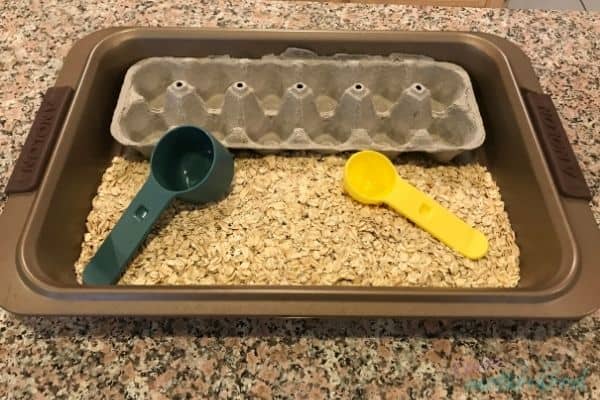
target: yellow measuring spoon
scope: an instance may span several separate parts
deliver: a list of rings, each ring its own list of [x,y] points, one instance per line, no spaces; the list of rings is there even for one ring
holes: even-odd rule
[[[477,259],[482,257],[488,252],[488,242],[485,236],[479,231],[473,228],[434,200],[404,180],[398,175],[394,166],[386,156],[378,152],[372,151],[361,151],[351,156],[345,165],[344,174],[344,189],[354,199],[365,204],[379,204],[384,203],[451,248],[471,259]]]

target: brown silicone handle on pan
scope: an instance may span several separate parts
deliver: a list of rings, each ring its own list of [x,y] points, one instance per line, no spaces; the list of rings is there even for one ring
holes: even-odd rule
[[[45,171],[48,160],[70,104],[74,89],[68,86],[50,87],[45,93],[42,103],[37,112],[29,133],[5,190],[6,194],[15,193],[30,192],[37,188]]]
[[[549,95],[539,93],[523,89],[522,92],[539,141],[559,192],[563,195],[569,197],[591,200],[592,196],[571,146],[552,100]]]

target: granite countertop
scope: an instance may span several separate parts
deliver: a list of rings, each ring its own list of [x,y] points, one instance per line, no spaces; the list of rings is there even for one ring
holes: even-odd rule
[[[0,398],[76,398],[99,397],[204,398],[208,397],[307,398],[466,398],[495,397],[600,398],[600,311],[579,321],[412,321],[389,319],[348,321],[223,319],[215,320],[188,319],[64,318],[60,319],[18,318],[0,310]],[[146,1],[132,6],[130,2],[55,0],[33,1],[15,0],[1,3],[0,113],[0,193],[4,188],[46,87],[53,85],[62,60],[76,39],[99,28],[118,25],[177,25],[239,28],[445,30],[480,31],[497,34],[518,43],[530,57],[545,91],[553,97],[594,196],[593,207],[596,220],[600,222],[600,13],[442,8],[421,8],[401,6],[245,1]],[[0,211],[6,197],[0,196]],[[15,234],[2,229],[1,235]]]

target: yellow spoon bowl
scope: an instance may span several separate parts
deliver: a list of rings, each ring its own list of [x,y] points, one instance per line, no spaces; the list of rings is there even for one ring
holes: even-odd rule
[[[398,175],[394,166],[386,156],[378,152],[372,151],[361,151],[351,156],[345,165],[344,174],[344,190],[353,198],[361,203],[374,205],[385,204],[400,214],[404,216],[448,246],[463,255],[471,259],[478,259],[484,256],[488,250],[488,242],[485,236],[479,231],[473,228],[434,200],[404,180]]]

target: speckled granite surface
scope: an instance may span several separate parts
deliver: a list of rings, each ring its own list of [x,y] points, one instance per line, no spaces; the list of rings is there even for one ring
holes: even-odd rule
[[[366,320],[362,321],[256,320],[43,319],[33,318],[18,319],[0,310],[0,398],[214,398],[476,398],[600,398],[600,311],[577,322],[445,321]],[[475,30],[498,34],[519,43],[532,59],[545,90],[553,96],[594,196],[594,214],[600,222],[600,14],[505,10],[418,8],[396,6],[330,5],[316,3],[147,1],[134,6],[123,0],[115,2],[42,1],[9,0],[0,3],[0,102],[0,188],[2,192],[45,89],[53,84],[62,59],[76,38],[97,29],[114,25],[171,25],[309,29],[338,29]]]

